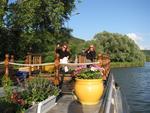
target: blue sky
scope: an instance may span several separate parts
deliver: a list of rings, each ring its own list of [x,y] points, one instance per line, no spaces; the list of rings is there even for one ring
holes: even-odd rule
[[[72,34],[77,37],[87,40],[92,39],[95,34],[99,32],[106,31],[111,32],[115,32],[123,34],[128,34],[132,39],[136,41],[136,42],[140,47],[141,48],[150,49],[150,12],[149,14],[150,8],[150,0],[82,0],[82,2],[78,4],[76,9],[73,13],[70,20],[67,25],[68,26],[73,29],[73,33]],[[74,14],[78,12],[81,14],[77,15]]]
[[[76,11],[75,9],[69,21],[65,23],[65,26],[73,29],[73,30],[72,34],[76,37],[81,38],[87,40],[89,40],[93,38],[95,34],[104,31],[113,32],[117,33],[126,34],[132,38],[140,47],[146,49],[150,49],[150,12],[149,14],[150,8],[150,0],[81,0],[82,2],[77,4]],[[76,13],[80,13],[79,15],[75,15]],[[12,1],[16,1],[14,0],[9,0]]]

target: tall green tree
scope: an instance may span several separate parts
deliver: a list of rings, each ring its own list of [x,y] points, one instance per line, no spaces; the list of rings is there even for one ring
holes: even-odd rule
[[[64,22],[69,19],[70,16],[72,12],[75,7],[75,0],[18,0],[14,3],[10,4],[8,4],[8,0],[2,0],[1,4],[0,5],[4,7],[0,7],[0,25],[5,27],[5,31],[4,29],[0,41],[4,41],[8,40],[6,44],[0,46],[0,50],[4,51],[2,55],[0,52],[1,57],[2,56],[7,52],[11,52],[15,54],[16,56],[20,57],[25,55],[29,48],[31,48],[35,52],[47,52],[51,49],[49,48],[55,48],[51,46],[58,41],[56,40],[66,40],[66,39],[71,37],[70,32],[72,31],[62,26],[64,26]],[[3,48],[6,48],[6,50],[3,50]],[[6,10],[7,8],[7,14],[6,12],[5,8]]]
[[[140,49],[136,43],[131,39],[128,36],[119,34],[117,33],[111,33],[104,31],[104,32],[96,34],[94,37],[93,42],[97,42],[95,43],[97,47],[100,46],[102,46],[101,51],[105,53],[109,53],[111,58],[111,61],[120,62],[128,62],[137,61],[141,60],[139,61],[145,60],[145,56],[144,55],[140,50]]]
[[[7,8],[8,0],[1,0],[0,3],[0,28],[4,26],[4,16],[6,12]]]

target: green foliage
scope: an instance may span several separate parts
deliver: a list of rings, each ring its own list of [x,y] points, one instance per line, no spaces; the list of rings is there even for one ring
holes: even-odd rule
[[[4,98],[0,98],[0,105],[1,105],[6,108],[8,112],[12,113],[13,111],[17,113],[17,112],[20,113],[21,111],[25,111],[27,109],[35,103],[42,101],[46,99],[50,96],[54,95],[57,96],[59,92],[58,88],[51,83],[48,79],[43,78],[39,76],[33,79],[26,82],[25,89],[22,91],[21,92],[17,90],[16,91],[12,89],[12,83],[9,77],[5,76],[4,76],[2,80],[2,84],[4,88],[5,93],[5,97]],[[5,108],[4,111],[6,111]],[[2,108],[1,110],[3,110]]]
[[[0,3],[0,28],[4,26],[4,20],[3,19],[7,9],[7,2],[9,1],[5,0],[1,0]]]
[[[50,51],[45,54],[45,57],[44,62],[54,62],[54,50]]]
[[[52,84],[48,79],[43,78],[39,76],[31,80],[27,81],[25,89],[22,93],[21,91],[21,96],[23,99],[24,101],[25,99],[26,106],[30,106],[34,103],[32,102],[36,103],[44,100],[50,96],[54,95],[58,95],[59,91],[57,87]]]
[[[54,46],[57,41],[58,40],[63,41],[68,40],[71,36],[70,34],[71,30],[63,27],[64,26],[64,22],[69,19],[72,12],[75,7],[75,0],[23,0],[20,2],[15,2],[11,4],[6,3],[9,1],[5,0],[1,0],[0,5],[0,42],[4,42],[0,45],[0,58],[3,59],[4,54],[8,53],[16,55],[15,56],[15,58],[23,58],[29,50],[29,48],[32,48],[32,52],[37,53],[48,53],[50,48]]]
[[[19,106],[16,104],[6,101],[6,100],[4,97],[0,97],[0,107],[1,113],[21,113],[17,111],[19,111]]]
[[[147,55],[146,57],[146,61],[149,62],[150,62],[150,55]]]
[[[139,48],[132,39],[128,38],[126,35],[122,35],[117,33],[113,33],[105,32],[104,30],[104,32],[96,34],[94,37],[95,38],[91,41],[95,42],[96,46],[97,49],[99,46],[103,46],[101,47],[101,51],[105,53],[109,53],[110,55],[111,61],[114,62],[130,62],[143,61],[143,62],[145,61],[145,57],[143,53],[141,52]]]
[[[150,62],[150,50],[142,50],[142,51],[146,56],[146,61],[149,62]]]
[[[23,26],[24,29],[29,32],[33,30],[39,31],[40,30],[46,29],[59,31],[59,28],[60,30],[64,18],[63,17],[65,9],[64,8],[64,3],[62,1],[58,0],[26,0],[27,1],[20,2],[20,4],[16,6],[16,16],[18,25]]]
[[[150,55],[150,50],[142,50],[142,51],[146,56]]]
[[[101,72],[97,71],[92,71],[87,68],[87,69],[81,71],[81,72],[78,76],[79,79],[99,79],[101,76]]]
[[[24,39],[21,39],[19,36],[18,38],[19,32],[20,31],[8,30],[5,28],[0,28],[0,42],[2,42],[0,45],[0,56],[1,60],[4,59],[4,56],[6,53],[13,54],[18,58],[18,57],[23,56],[26,54],[27,50],[28,49],[24,47],[25,43]]]
[[[72,57],[76,57],[74,56],[76,55],[82,51],[83,47],[83,44],[86,42],[84,40],[73,37],[71,39],[70,37],[69,44],[72,56]]]
[[[5,98],[7,102],[11,102],[11,97],[13,90],[12,86],[13,84],[13,83],[8,76],[4,75],[2,79],[2,85],[4,89],[5,94]]]
[[[17,104],[12,101],[12,96],[14,92],[13,91],[13,86],[12,88],[13,83],[9,77],[5,75],[4,75],[1,81],[2,81],[2,85],[4,89],[4,94],[5,92],[4,97],[0,97],[0,109],[2,113],[20,113],[21,108],[20,105]]]

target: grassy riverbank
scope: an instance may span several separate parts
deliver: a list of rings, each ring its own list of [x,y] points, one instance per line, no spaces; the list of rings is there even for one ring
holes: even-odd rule
[[[111,68],[115,68],[126,67],[140,67],[144,66],[144,62],[140,62],[136,61],[138,62],[111,62]]]
[[[146,56],[146,61],[149,62],[150,62],[150,55]]]
[[[141,51],[145,54],[146,58],[146,61],[149,62],[150,62],[150,50],[143,50]]]

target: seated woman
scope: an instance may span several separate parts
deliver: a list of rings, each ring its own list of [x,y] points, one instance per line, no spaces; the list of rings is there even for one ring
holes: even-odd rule
[[[96,54],[95,47],[93,45],[89,45],[91,46],[85,51],[87,62],[94,62],[94,61],[96,58]]]

